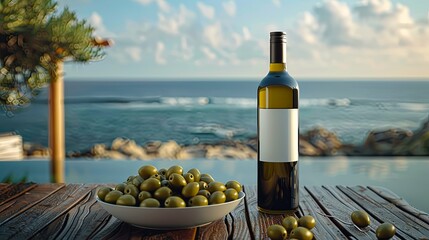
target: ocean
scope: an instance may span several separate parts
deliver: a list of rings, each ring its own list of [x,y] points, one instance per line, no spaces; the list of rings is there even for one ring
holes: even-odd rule
[[[66,151],[83,151],[98,143],[110,144],[117,136],[133,139],[140,145],[153,140],[167,141],[174,140],[181,144],[189,144],[205,142],[214,142],[225,139],[244,139],[256,135],[256,91],[259,81],[222,80],[184,81],[165,80],[161,81],[129,81],[119,79],[115,81],[76,81],[65,79]],[[297,79],[300,86],[300,132],[319,126],[335,132],[343,142],[357,144],[362,143],[371,129],[400,128],[412,130],[418,128],[423,120],[429,116],[429,81],[415,81],[394,79],[396,81],[378,80],[349,80],[339,81]],[[0,133],[13,132],[22,136],[24,141],[48,146],[48,110],[47,89],[44,89],[32,104],[12,114],[8,114],[0,109]]]

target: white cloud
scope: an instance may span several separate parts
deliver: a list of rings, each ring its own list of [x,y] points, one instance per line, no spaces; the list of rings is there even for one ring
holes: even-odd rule
[[[205,4],[201,2],[198,2],[197,5],[199,9],[203,16],[209,19],[213,19],[215,15],[215,11],[214,7]]]
[[[251,34],[249,30],[245,25],[242,29],[243,33],[243,39],[246,40],[250,40],[251,38]]]
[[[208,47],[205,46],[201,48],[201,50],[204,54],[209,60],[213,60],[217,58],[215,57],[217,57],[215,53],[208,48]]]
[[[124,50],[129,56],[132,60],[137,62],[141,60],[141,49],[138,47],[125,47]]]
[[[226,13],[231,16],[235,16],[236,12],[236,5],[234,1],[226,1],[228,2],[223,2],[222,5]]]
[[[220,22],[217,22],[206,26],[203,31],[203,35],[204,35],[206,41],[215,49],[221,47],[222,43],[224,39],[223,37],[223,33],[222,28]]]
[[[164,59],[164,54],[165,46],[163,42],[157,42],[155,54],[155,62],[160,65],[168,63],[167,62],[165,58]]]
[[[152,3],[155,2],[160,9],[162,11],[167,13],[170,12],[171,8],[169,4],[164,0],[134,0],[137,2],[143,5],[147,5]]]
[[[281,6],[281,1],[279,0],[272,0],[273,4],[278,7]]]
[[[94,36],[105,37],[114,37],[115,35],[115,34],[109,31],[108,31],[103,22],[102,16],[97,13],[98,12],[93,12],[89,18],[89,24],[95,28],[94,34],[96,35]]]
[[[184,5],[181,5],[178,12],[166,15],[162,13],[158,13],[158,28],[167,33],[175,35],[179,34],[181,27],[182,27],[190,22],[194,17],[194,13],[186,8]]]

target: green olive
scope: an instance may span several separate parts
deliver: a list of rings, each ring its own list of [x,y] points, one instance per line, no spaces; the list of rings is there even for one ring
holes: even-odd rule
[[[194,177],[192,173],[187,173],[182,176],[185,178],[185,179],[187,183],[194,182],[195,178],[194,180]]]
[[[207,197],[205,198],[209,199],[211,194],[208,190],[202,189],[204,190],[199,190],[197,194],[197,195],[201,195]]]
[[[234,188],[237,192],[241,192],[242,191],[242,187],[240,183],[238,181],[232,180],[230,181],[229,181],[225,184],[226,188]]]
[[[304,227],[297,227],[291,231],[290,236],[291,239],[294,238],[302,240],[309,240],[313,239],[313,233],[308,229]]]
[[[161,181],[155,178],[147,178],[140,186],[140,191],[147,191],[152,192],[161,187]]]
[[[151,176],[150,177],[150,178],[154,178],[159,180],[160,182],[161,180],[161,175],[159,174],[155,174]]]
[[[297,219],[293,216],[289,216],[285,217],[282,221],[282,226],[289,232],[290,232],[294,229],[298,227],[298,223]]]
[[[126,186],[126,184],[124,183],[120,183],[115,186],[115,190],[121,191],[123,194]]]
[[[166,208],[179,208],[186,207],[185,201],[181,198],[177,196],[171,196],[165,200],[164,204]]]
[[[396,229],[395,226],[389,223],[384,223],[380,225],[379,225],[376,230],[376,235],[377,239],[383,239],[383,240],[392,238],[396,233]]]
[[[151,165],[144,165],[146,166],[142,166],[138,171],[139,174],[144,180],[149,178],[149,177],[158,173],[156,167],[155,167]]]
[[[168,169],[166,173],[166,177],[169,178],[171,174],[176,173],[180,175],[184,174],[183,173],[183,169],[182,167],[178,165],[173,165],[175,166],[172,166]]]
[[[170,183],[171,186],[176,189],[179,189],[187,185],[185,178],[181,175],[177,173],[172,173],[169,177],[168,179]]]
[[[233,201],[237,199],[238,199],[239,195],[237,191],[235,189],[231,188],[230,188],[226,190],[225,190],[226,202]]]
[[[115,204],[118,198],[123,195],[123,193],[119,191],[115,190],[114,190],[112,191],[111,191],[106,195],[104,200],[105,202]]]
[[[308,228],[306,229],[310,230],[315,227],[316,223],[315,219],[311,216],[309,215],[308,215],[301,217],[298,221],[298,225],[301,227]]]
[[[283,240],[287,238],[287,233],[286,229],[283,226],[276,224],[269,226],[267,230],[268,236],[270,239],[275,240]]]
[[[140,203],[140,207],[160,207],[160,203],[157,199],[153,198],[148,198],[144,200]]]
[[[211,194],[209,199],[209,203],[210,205],[215,204],[225,203],[226,199],[226,197],[224,193],[220,191],[216,191],[212,193]]]
[[[112,191],[112,189],[108,187],[100,187],[97,192],[97,195],[100,200],[104,201],[106,195],[111,191]]]
[[[139,187],[143,181],[141,179],[143,178],[139,177],[135,177],[131,182],[131,184],[135,185],[138,189]]]
[[[127,182],[132,182],[132,181],[135,177],[136,176],[132,175],[128,177],[126,181]]]
[[[168,169],[162,168],[158,170],[158,174],[165,176],[166,176],[167,170]]]
[[[351,217],[352,222],[357,226],[361,228],[362,228],[366,227],[370,225],[370,220],[369,216],[365,211],[359,210],[360,211],[356,211],[352,212]]]
[[[207,206],[208,204],[208,200],[205,196],[199,195],[197,195],[189,199],[188,204],[188,206],[192,207],[197,206]]]
[[[127,194],[131,195],[135,198],[137,198],[138,194],[139,194],[139,190],[138,189],[135,185],[131,184],[129,184],[125,187],[124,194]]]
[[[152,194],[150,192],[146,191],[141,191],[138,196],[139,203],[140,202],[141,202],[148,198],[152,198]]]
[[[226,189],[225,185],[221,182],[219,182],[213,181],[208,184],[208,190],[212,193],[216,191],[222,191],[222,192],[226,190]]]
[[[195,182],[199,182],[200,180],[201,174],[199,170],[195,168],[193,168],[189,170],[188,173],[190,173],[194,176],[194,180]]]
[[[155,199],[159,200],[158,201],[163,203],[167,198],[173,195],[173,191],[168,187],[161,187],[155,191],[153,195]]]
[[[203,181],[199,181],[199,184],[200,190],[204,190],[208,189],[208,184],[207,183]]]
[[[203,181],[207,183],[208,184],[215,181],[213,177],[209,174],[201,174],[200,181]]]
[[[117,199],[116,204],[118,205],[131,206],[135,206],[136,204],[136,200],[133,196],[126,194],[127,195],[122,195]]]
[[[181,192],[183,196],[183,197],[188,198],[195,196],[196,196],[199,190],[199,184],[195,182],[190,182],[192,183],[188,183],[185,187],[184,186]]]

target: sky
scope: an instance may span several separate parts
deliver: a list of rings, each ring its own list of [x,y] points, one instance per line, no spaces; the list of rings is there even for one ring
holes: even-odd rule
[[[115,45],[105,50],[106,55],[103,60],[87,64],[75,63],[67,63],[65,69],[65,78],[76,79],[185,79],[260,79],[267,73],[269,62],[269,31],[286,31],[288,40],[287,57],[288,70],[291,75],[299,78],[322,79],[381,78],[412,78],[429,79],[429,0],[360,0],[350,1],[330,0],[322,1],[308,0],[304,1],[280,0],[215,0],[205,1],[129,0],[125,1],[109,0],[59,0],[60,8],[67,6],[77,14],[80,19],[86,19],[95,29],[95,35],[113,40]]]

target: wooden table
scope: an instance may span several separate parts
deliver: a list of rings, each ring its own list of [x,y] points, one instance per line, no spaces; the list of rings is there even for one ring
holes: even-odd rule
[[[113,217],[105,211],[101,207],[95,200],[95,190],[98,184],[40,184],[27,183],[23,184],[0,184],[0,239],[134,239],[266,239],[266,228],[272,224],[280,223],[284,216],[278,215],[269,215],[258,212],[256,208],[256,186],[245,187],[246,197],[238,207],[224,218],[205,226],[192,229],[168,231],[161,231],[142,229],[132,226]],[[315,217],[317,224],[312,231],[316,239],[375,239],[375,230],[379,224],[385,221],[393,223],[397,229],[396,239],[429,239],[429,215],[412,207],[403,200],[386,189],[372,187],[318,186],[316,187],[303,187],[300,191],[300,208],[296,215],[298,217],[309,214]],[[356,209],[363,209],[369,213],[371,217],[370,231],[365,233],[340,221],[324,216],[318,213],[333,215],[346,222],[350,222],[349,214]]]

